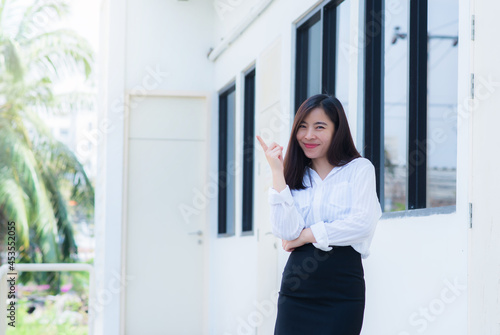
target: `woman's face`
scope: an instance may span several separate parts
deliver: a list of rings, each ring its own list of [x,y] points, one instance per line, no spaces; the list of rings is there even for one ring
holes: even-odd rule
[[[298,142],[307,157],[311,159],[315,159],[325,157],[331,142],[335,129],[334,130],[335,125],[326,114],[322,108],[316,108],[311,111],[301,123],[296,136]]]

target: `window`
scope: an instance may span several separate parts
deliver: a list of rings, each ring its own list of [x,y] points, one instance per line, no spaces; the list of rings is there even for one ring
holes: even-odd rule
[[[219,96],[219,164],[218,169],[219,173],[218,180],[218,235],[234,235],[235,211],[235,170],[236,166],[235,162],[235,86],[233,83],[230,87],[222,91]]]
[[[377,190],[384,211],[395,211],[447,206],[454,206],[456,202],[457,102],[458,32],[458,2],[451,0],[421,1],[413,0],[400,1],[382,0],[367,0],[365,5],[365,105],[364,156],[370,159],[376,167]]]
[[[347,109],[348,103],[348,54],[339,52],[342,48],[339,48],[340,43],[347,45],[349,41],[349,1],[337,1],[325,2],[314,12],[297,25],[296,40],[296,63],[295,86],[295,111],[297,111],[300,105],[310,96],[321,93],[335,94]]]
[[[456,170],[457,148],[457,119],[458,47],[458,2],[451,0],[434,0],[428,2],[428,59],[427,100],[428,107],[427,116],[427,130],[428,134],[426,143],[427,165],[427,178],[426,183],[427,197],[425,202],[427,207],[435,207],[456,205]]]
[[[320,70],[321,62],[321,44],[319,43],[321,35],[321,10],[298,27],[297,32],[296,73],[295,112],[307,97],[321,92],[320,84],[321,76]]]
[[[254,165],[254,152],[255,132],[254,128],[255,112],[255,69],[253,69],[245,75],[244,82],[244,121],[243,130],[244,134],[243,141],[243,193],[242,197],[243,201],[242,206],[242,233],[251,233],[253,230],[253,203]]]
[[[60,128],[59,131],[59,135],[62,140],[67,140],[69,135],[69,131],[68,128]]]
[[[383,92],[383,116],[381,122],[383,126],[383,152],[384,157],[383,164],[383,192],[384,207],[386,211],[395,211],[406,210],[407,188],[407,163],[408,107],[409,73],[408,69],[409,61],[408,50],[409,46],[408,29],[409,25],[408,10],[408,1],[401,1],[390,22],[386,21],[384,35],[385,39],[384,48],[384,64],[383,81],[385,85]]]

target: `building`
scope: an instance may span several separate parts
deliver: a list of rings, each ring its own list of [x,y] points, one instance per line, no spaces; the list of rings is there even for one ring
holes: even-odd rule
[[[54,138],[66,145],[76,156],[81,163],[90,179],[92,180],[96,177],[97,153],[97,144],[100,139],[98,136],[102,136],[97,129],[96,125],[97,121],[97,112],[89,110],[78,110],[70,114],[53,115],[48,113],[44,115],[44,119]]]
[[[495,167],[500,161],[494,153],[500,144],[499,115],[500,48],[496,44],[500,23],[496,16],[499,5],[491,1],[295,0],[245,0],[129,1],[107,0],[102,9],[101,110],[98,123],[100,136],[96,188],[96,271],[98,280],[96,334],[272,334],[281,272],[287,256],[270,232],[267,191],[272,181],[263,152],[255,143],[255,134],[286,147],[297,105],[309,95],[323,91],[336,94],[345,106],[357,148],[376,165],[379,194],[385,212],[379,222],[369,257],[364,261],[367,296],[363,334],[500,334],[500,224],[496,210],[500,181]]]

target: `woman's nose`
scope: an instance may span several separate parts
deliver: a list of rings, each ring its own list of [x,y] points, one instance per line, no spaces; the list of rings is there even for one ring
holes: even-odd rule
[[[312,130],[308,130],[306,133],[306,139],[310,139],[314,138],[314,132]]]

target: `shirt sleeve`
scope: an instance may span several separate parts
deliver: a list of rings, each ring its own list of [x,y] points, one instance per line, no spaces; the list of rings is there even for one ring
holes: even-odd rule
[[[268,196],[270,207],[270,217],[272,229],[272,233],[277,237],[286,240],[293,240],[298,238],[305,225],[304,219],[296,208],[294,200],[288,185],[280,192],[271,187],[269,189]]]
[[[314,224],[310,228],[317,242],[312,244],[317,248],[327,251],[332,250],[328,245],[347,246],[358,243],[361,243],[370,238],[373,234],[377,223],[382,214],[376,191],[375,169],[372,164],[365,165],[358,171],[353,179],[352,190],[352,202],[350,214],[342,219],[330,221],[320,221]]]

